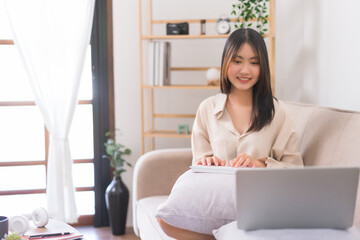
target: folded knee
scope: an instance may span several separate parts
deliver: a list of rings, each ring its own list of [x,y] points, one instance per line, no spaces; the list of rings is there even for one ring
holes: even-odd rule
[[[168,236],[176,239],[187,240],[211,240],[215,239],[213,236],[205,234],[198,233],[183,229],[175,227],[167,223],[163,220],[161,218],[157,218],[158,221],[162,229]]]

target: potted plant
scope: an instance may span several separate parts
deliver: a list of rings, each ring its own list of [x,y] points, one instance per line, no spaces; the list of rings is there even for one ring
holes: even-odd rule
[[[3,240],[23,240],[21,236],[19,234],[12,232],[14,233],[5,234],[4,238],[0,239]]]
[[[125,230],[127,213],[129,198],[129,190],[123,182],[121,178],[121,174],[126,171],[125,166],[132,167],[131,163],[124,159],[124,155],[130,155],[132,151],[121,144],[115,142],[115,132],[108,132],[105,134],[108,138],[107,142],[104,143],[106,150],[106,154],[102,157],[110,161],[110,166],[114,169],[113,174],[113,180],[109,185],[106,190],[105,195],[106,204],[109,216],[111,229],[113,235],[120,235],[125,234]]]
[[[267,4],[270,0],[237,0],[237,3],[232,4],[233,9],[230,15],[235,15],[236,19],[235,24],[235,29],[240,28],[247,28],[253,26],[253,20],[256,19],[256,30],[261,34],[262,38],[268,30],[265,26],[268,22],[269,12],[268,13],[269,8]]]

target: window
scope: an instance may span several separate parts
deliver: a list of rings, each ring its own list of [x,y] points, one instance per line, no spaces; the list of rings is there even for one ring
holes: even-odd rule
[[[0,125],[0,206],[2,206],[2,214],[10,216],[18,214],[30,213],[35,207],[42,206],[46,207],[46,176],[47,156],[49,145],[49,136],[39,110],[34,101],[28,80],[13,42],[10,26],[4,9],[3,2],[0,1]],[[93,83],[100,79],[99,74],[93,78],[94,52],[93,46],[89,46],[86,58],[84,71],[79,94],[79,103],[75,112],[69,136],[72,157],[74,160],[73,173],[74,184],[76,188],[76,198],[78,213],[84,216],[91,216],[95,214],[94,169],[94,158],[102,154],[102,142],[99,143],[96,137],[104,134],[108,129],[108,124],[94,123],[97,108],[107,106],[108,101],[102,104],[94,104],[93,93]],[[98,29],[93,29],[93,39],[98,33]],[[103,83],[95,83],[96,88]],[[92,28],[99,28],[96,24]],[[102,94],[107,98],[107,94]],[[101,96],[96,96],[101,100]],[[85,220],[88,224],[90,220]]]

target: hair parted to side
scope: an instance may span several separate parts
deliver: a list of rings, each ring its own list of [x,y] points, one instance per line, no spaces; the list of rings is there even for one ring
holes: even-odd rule
[[[242,28],[234,31],[228,38],[225,44],[222,57],[221,66],[220,87],[222,93],[229,94],[231,90],[232,85],[228,77],[228,70],[230,62],[234,60],[239,50],[245,42],[249,44],[259,59],[260,72],[258,81],[253,87],[252,101],[253,103],[251,118],[251,125],[248,131],[258,131],[268,124],[270,124],[273,118],[275,112],[271,87],[270,70],[267,49],[264,40],[258,32],[249,28]]]

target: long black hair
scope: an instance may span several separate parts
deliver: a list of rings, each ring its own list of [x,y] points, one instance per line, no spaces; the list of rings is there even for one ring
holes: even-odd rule
[[[234,31],[228,38],[225,44],[222,57],[221,66],[220,88],[222,93],[229,94],[231,90],[232,85],[228,77],[228,70],[230,62],[234,60],[239,50],[245,43],[249,44],[257,55],[259,59],[260,72],[258,81],[253,87],[252,102],[251,125],[248,131],[258,131],[268,124],[270,124],[274,116],[275,109],[274,108],[273,98],[271,87],[270,70],[267,49],[264,40],[258,32],[249,28],[245,29],[241,28]]]

